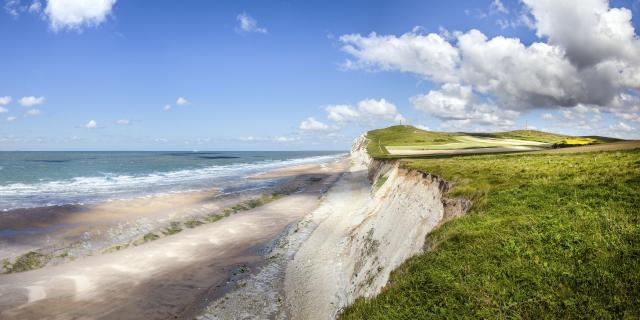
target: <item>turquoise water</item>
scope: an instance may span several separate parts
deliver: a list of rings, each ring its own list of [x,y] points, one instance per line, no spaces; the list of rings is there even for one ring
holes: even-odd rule
[[[249,175],[285,166],[300,164],[329,162],[344,154],[339,152],[308,151],[294,152],[210,151],[212,152],[0,152],[0,210],[57,205],[84,203],[149,195],[153,194],[201,190],[215,187],[227,192],[261,187],[275,182],[271,181],[259,181],[244,179]]]

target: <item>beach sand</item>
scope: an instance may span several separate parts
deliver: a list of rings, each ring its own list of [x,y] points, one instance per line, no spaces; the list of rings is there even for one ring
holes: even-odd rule
[[[314,165],[267,173],[257,178],[292,177],[304,186],[301,191],[256,208],[235,214],[216,222],[207,224],[134,247],[106,254],[99,254],[58,265],[20,273],[0,275],[0,318],[41,319],[95,318],[126,319],[150,319],[189,318],[199,313],[200,309],[233,285],[234,280],[259,268],[263,260],[263,248],[289,225],[296,222],[317,207],[320,195],[330,187],[348,166],[346,159],[327,166]],[[78,236],[84,226],[111,228],[115,224],[133,217],[152,220],[170,219],[172,215],[191,214],[210,198],[215,196],[216,191],[173,195],[88,206],[76,212],[72,209],[51,212],[54,219],[44,213],[41,222],[33,216],[35,226],[50,226],[45,221],[71,226],[49,233],[61,239]],[[12,226],[18,228],[28,222],[14,217]]]

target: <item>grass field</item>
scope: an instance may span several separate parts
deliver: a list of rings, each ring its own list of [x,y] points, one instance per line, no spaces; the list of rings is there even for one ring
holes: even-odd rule
[[[406,156],[435,155],[469,153],[462,150],[472,151],[470,153],[501,152],[511,152],[534,151],[543,148],[570,147],[584,145],[598,144],[617,141],[617,139],[593,136],[589,137],[575,137],[532,130],[521,130],[493,133],[453,133],[424,131],[411,126],[395,126],[371,131],[367,134],[370,141],[368,148],[369,154],[375,158],[401,158]]]
[[[402,160],[402,165],[442,176],[454,185],[450,195],[471,199],[475,204],[466,216],[448,222],[426,237],[426,252],[409,260],[393,273],[388,285],[379,296],[372,299],[359,299],[343,312],[341,319],[566,319],[640,319],[640,155],[640,142],[632,141],[618,143],[527,153]]]

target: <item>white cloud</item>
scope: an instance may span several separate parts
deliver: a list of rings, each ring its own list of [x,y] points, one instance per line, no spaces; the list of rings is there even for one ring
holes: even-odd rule
[[[332,129],[330,126],[324,123],[319,121],[312,117],[310,117],[303,121],[302,121],[299,127],[301,130],[320,131],[327,131]]]
[[[500,36],[489,38],[478,30],[454,33],[454,40],[435,33],[423,34],[416,30],[397,36],[372,33],[367,36],[351,34],[340,37],[345,52],[353,57],[345,63],[346,67],[379,70],[391,70],[414,73],[434,82],[442,88],[412,99],[418,109],[434,114],[445,121],[456,120],[457,125],[468,119],[473,123],[508,123],[517,112],[533,109],[587,106],[629,117],[640,111],[640,105],[637,101],[640,87],[640,41],[631,24],[631,11],[623,8],[610,8],[606,0],[576,0],[566,1],[544,0],[523,0],[530,12],[517,14],[529,25],[535,25],[537,35],[546,42],[534,42],[526,46],[519,39]],[[494,2],[493,6],[496,11],[501,11],[500,2]],[[458,88],[458,92],[453,92],[447,88]],[[515,112],[505,116],[500,112]]]
[[[4,96],[0,97],[0,106],[8,105],[12,100],[11,96]]]
[[[28,107],[39,105],[45,102],[45,97],[41,96],[41,97],[30,96],[26,96],[18,100],[18,103],[23,106]]]
[[[120,119],[116,121],[116,124],[121,125],[125,125],[125,126],[130,124],[130,120],[126,119]]]
[[[497,126],[507,128],[515,124],[513,120],[519,115],[519,112],[511,110],[504,111],[491,104],[485,103],[473,93],[471,86],[462,86],[457,84],[447,83],[438,90],[432,90],[425,95],[420,95],[409,98],[416,109],[420,110],[444,121],[450,121],[449,126],[456,127],[473,122],[479,124]]]
[[[509,12],[509,11],[500,0],[493,0],[493,1],[490,6],[490,10],[495,11],[493,12],[498,12],[506,14],[510,13]]]
[[[8,109],[0,106],[0,113],[5,113],[9,111]]]
[[[96,121],[92,120],[91,120],[83,126],[88,129],[93,129],[97,128],[97,124]]]
[[[273,141],[280,142],[293,142],[299,140],[299,138],[297,137],[279,136],[273,138]]]
[[[172,109],[171,105],[168,105],[168,104],[164,106],[163,109],[165,111],[170,111]]]
[[[620,117],[622,119],[634,122],[640,122],[640,114],[636,113],[624,113],[626,114],[621,114]]]
[[[338,123],[342,123],[354,121],[358,119],[360,115],[356,110],[354,110],[352,106],[348,105],[332,105],[325,108],[328,114],[328,119]]]
[[[6,0],[5,3],[4,8],[6,12],[10,15],[14,17],[18,17],[23,9],[21,8],[21,4],[19,0]]]
[[[638,62],[640,45],[631,22],[632,12],[625,8],[610,8],[607,0],[583,0],[565,1],[543,0],[523,0],[530,7],[534,18],[538,37],[549,37],[549,43],[564,48],[568,59],[581,68],[592,66],[611,59],[619,59]]]
[[[549,113],[546,113],[542,115],[542,119],[544,120],[551,121],[549,120],[554,120],[554,116],[553,115]]]
[[[397,107],[392,103],[384,99],[374,100],[376,99],[365,99],[357,102],[357,108],[350,105],[331,105],[326,107],[327,117],[328,119],[337,123],[338,125],[343,126],[348,123],[356,123],[362,125],[371,126],[375,125],[377,121],[389,121],[399,123],[406,122],[406,118],[398,112]]]
[[[347,68],[357,68],[391,70],[418,73],[439,81],[456,81],[455,69],[460,60],[458,51],[440,35],[432,33],[427,35],[413,32],[409,32],[399,37],[393,36],[382,36],[372,33],[368,36],[362,36],[358,34],[342,35],[339,40],[344,44],[342,50],[355,57],[356,61],[348,60],[343,64]]]
[[[422,130],[426,131],[430,131],[430,128],[427,126],[422,125],[418,124],[413,126],[415,127]]]
[[[14,116],[10,116],[6,118],[6,121],[9,122],[14,122],[17,118]]]
[[[50,25],[53,30],[57,31],[66,29],[71,30],[79,30],[86,26],[87,27],[97,26],[104,22],[111,12],[117,0],[47,0],[47,5],[44,11],[50,21]]]
[[[631,132],[635,130],[635,128],[628,125],[623,122],[622,122],[617,123],[617,124],[609,126],[609,130],[615,131],[626,132]]]
[[[267,34],[268,30],[262,27],[259,27],[257,21],[249,15],[245,13],[241,13],[236,18],[239,24],[236,30],[242,32],[252,32],[256,33]]]
[[[40,13],[42,9],[42,3],[36,0],[31,3],[28,8],[28,12],[33,13]]]
[[[30,109],[25,113],[29,116],[36,116],[41,114],[41,110],[37,109]]]
[[[176,105],[181,106],[185,106],[190,104],[190,101],[183,97],[179,97],[176,101]]]
[[[373,99],[366,99],[358,102],[358,109],[361,115],[368,117],[394,121],[399,120],[404,120],[404,117],[398,113],[397,109],[395,105],[389,102],[384,99],[377,100]]]

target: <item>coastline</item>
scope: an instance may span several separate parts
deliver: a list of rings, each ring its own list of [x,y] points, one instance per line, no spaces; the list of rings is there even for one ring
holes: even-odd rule
[[[264,248],[292,223],[296,222],[315,208],[319,203],[319,198],[339,177],[346,165],[346,158],[326,166],[316,165],[301,171],[297,168],[281,171],[276,175],[290,177],[290,183],[299,185],[295,193],[274,200],[261,206],[235,213],[216,222],[202,225],[146,243],[103,254],[99,254],[31,271],[1,275],[0,296],[0,315],[29,318],[64,317],[87,315],[126,318],[165,318],[169,314],[183,317],[197,313],[203,302],[219,296],[249,271],[258,270],[263,260]],[[175,298],[183,295],[185,289],[190,291],[188,298],[180,299]],[[83,308],[77,305],[82,300]]]
[[[303,187],[305,183],[303,176],[310,174],[321,174],[321,168],[340,159],[329,162],[288,166],[246,177],[246,179],[256,181],[255,187],[225,192],[217,187],[206,190],[165,193],[85,204],[72,204],[8,210],[0,213],[0,261],[7,259],[11,260],[33,250],[51,257],[46,264],[57,264],[98,253],[104,250],[133,241],[148,233],[159,234],[173,222],[185,222],[206,219],[223,210],[253,199],[259,199],[264,195],[285,192]]]

